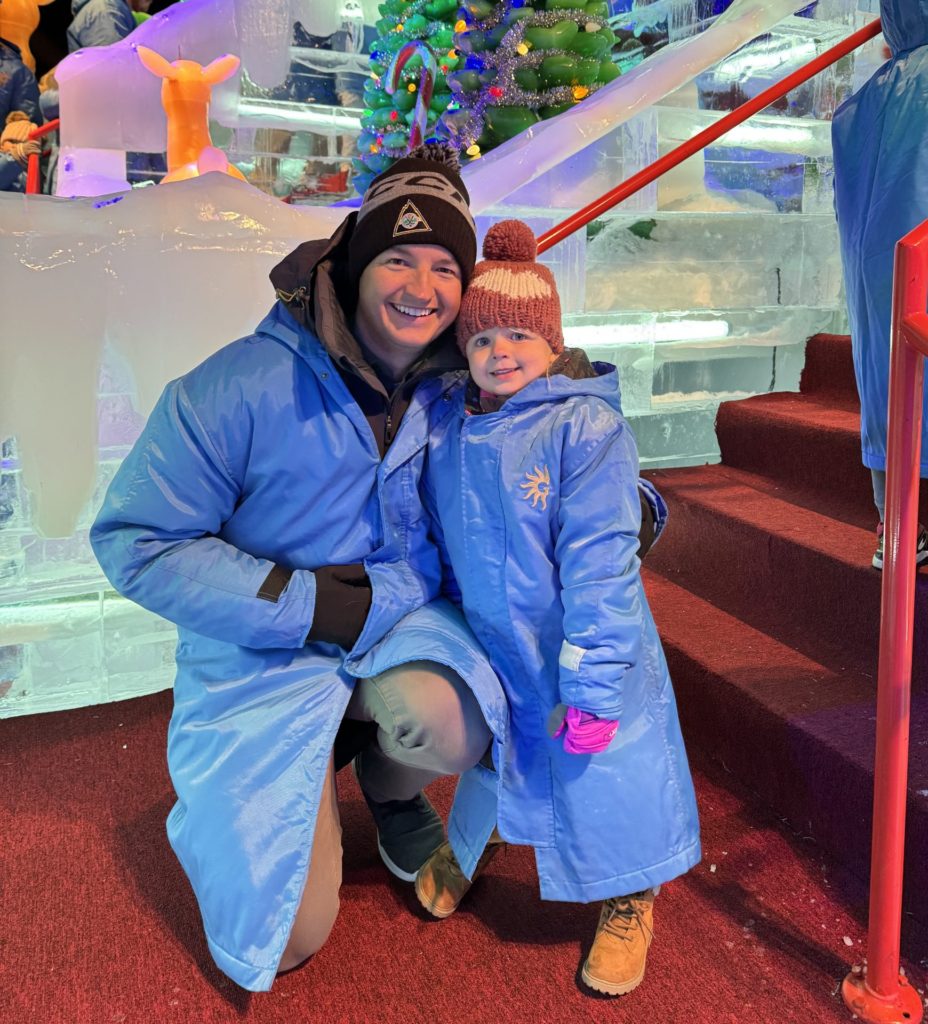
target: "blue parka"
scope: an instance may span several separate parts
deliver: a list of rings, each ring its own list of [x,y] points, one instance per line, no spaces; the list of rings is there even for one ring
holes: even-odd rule
[[[861,403],[862,460],[867,468],[882,470],[886,468],[886,451],[891,305],[894,249],[898,240],[928,217],[928,0],[880,0],[883,33],[893,56],[835,112],[832,129],[835,169],[836,206],[856,374]],[[928,398],[924,406],[921,460],[921,476],[928,476]]]
[[[126,0],[72,0],[71,11],[73,19],[67,31],[69,53],[82,48],[104,46],[117,42],[129,35],[137,26],[131,8]]]
[[[505,743],[508,711],[499,683],[457,609],[446,601],[428,602],[440,585],[440,566],[418,535],[428,524],[404,516],[404,494],[419,485],[416,455],[426,444],[429,408],[451,384],[441,378],[427,380],[414,397],[382,462],[370,427],[322,343],[279,302],[252,335],[223,348],[185,376],[168,385],[134,448],[117,472],[90,536],[97,559],[118,591],[178,624],[177,670],[168,743],[169,768],[178,799],[168,818],[168,837],[196,893],[210,950],[219,967],[246,989],[270,989],[303,892],[322,787],[335,735],[358,675],[370,675],[424,657],[449,666],[471,685],[495,738]],[[345,652],[331,644],[305,644],[314,614],[315,567],[364,561],[373,585],[373,606],[352,655],[353,675],[345,668]],[[295,570],[276,602],[256,596],[275,563]],[[425,552],[413,573],[402,567],[410,549]],[[370,637],[389,637],[369,653]],[[399,622],[405,608],[419,609]]]
[[[688,870],[701,858],[697,809],[668,670],[642,585],[637,554],[641,515],[636,444],[620,410],[618,375],[608,364],[594,364],[598,376],[580,381],[558,374],[532,382],[495,412],[466,416],[463,381],[432,406],[422,500],[441,523],[432,529],[449,556],[448,588],[459,593],[467,619],[503,683],[510,706],[510,739],[494,742],[494,760],[500,778],[480,766],[461,777],[449,835],[463,869],[470,874],[496,821],[505,840],[534,847],[542,898],[586,902],[630,893],[665,882]],[[573,756],[547,734],[548,715],[561,702],[621,723],[617,737],[605,752],[590,756]]]

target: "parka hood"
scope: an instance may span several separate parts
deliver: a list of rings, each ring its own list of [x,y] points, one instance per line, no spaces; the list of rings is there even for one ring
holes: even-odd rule
[[[880,6],[883,34],[894,58],[904,53],[928,43],[928,0],[881,0]]]
[[[470,412],[493,412],[503,408],[514,409],[523,405],[549,401],[558,401],[568,397],[581,396],[592,396],[600,398],[621,413],[620,385],[616,368],[611,364],[600,362],[591,362],[583,349],[569,349],[564,350],[552,364],[547,375],[536,379],[516,393],[501,400],[495,396],[482,394],[472,378],[468,379],[465,401]]]

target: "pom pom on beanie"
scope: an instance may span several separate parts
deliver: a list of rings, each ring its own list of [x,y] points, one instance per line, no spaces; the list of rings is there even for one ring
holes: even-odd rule
[[[530,227],[522,221],[506,220],[493,225],[488,231],[483,244],[484,260],[476,265],[468,288],[464,295],[456,327],[456,338],[461,351],[465,350],[467,340],[481,331],[496,327],[519,328],[532,331],[547,340],[553,352],[560,353],[564,348],[559,297],[553,276],[548,268],[536,262],[537,241]]]

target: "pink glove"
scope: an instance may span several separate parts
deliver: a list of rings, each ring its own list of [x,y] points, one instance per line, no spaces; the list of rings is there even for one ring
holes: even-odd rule
[[[619,727],[619,721],[604,719],[569,706],[560,724],[552,735],[557,738],[564,734],[564,750],[572,754],[591,754],[605,751],[615,736]]]

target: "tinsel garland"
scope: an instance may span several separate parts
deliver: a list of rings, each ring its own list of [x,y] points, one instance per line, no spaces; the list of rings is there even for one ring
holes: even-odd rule
[[[519,55],[517,48],[524,40],[525,29],[532,27],[550,28],[566,20],[583,21],[584,25],[596,24],[598,31],[608,24],[600,17],[587,15],[581,8],[536,12],[531,19],[519,19],[502,38],[495,51],[480,53],[479,58],[484,66],[497,70],[497,77],[493,85],[501,90],[501,96],[490,95],[487,88],[481,89],[472,107],[464,98],[466,94],[449,79],[449,85],[459,103],[471,112],[471,117],[460,126],[448,127],[458,147],[467,152],[484,130],[484,112],[488,106],[518,105],[533,110],[575,101],[575,85],[556,86],[542,92],[526,91],[515,82],[515,72],[523,68],[535,68],[550,56],[579,57],[575,52],[554,48]],[[475,30],[485,32],[495,29],[511,9],[509,4],[501,2],[487,18],[468,24],[468,31]],[[594,83],[584,87],[588,96],[599,90],[603,83]]]

